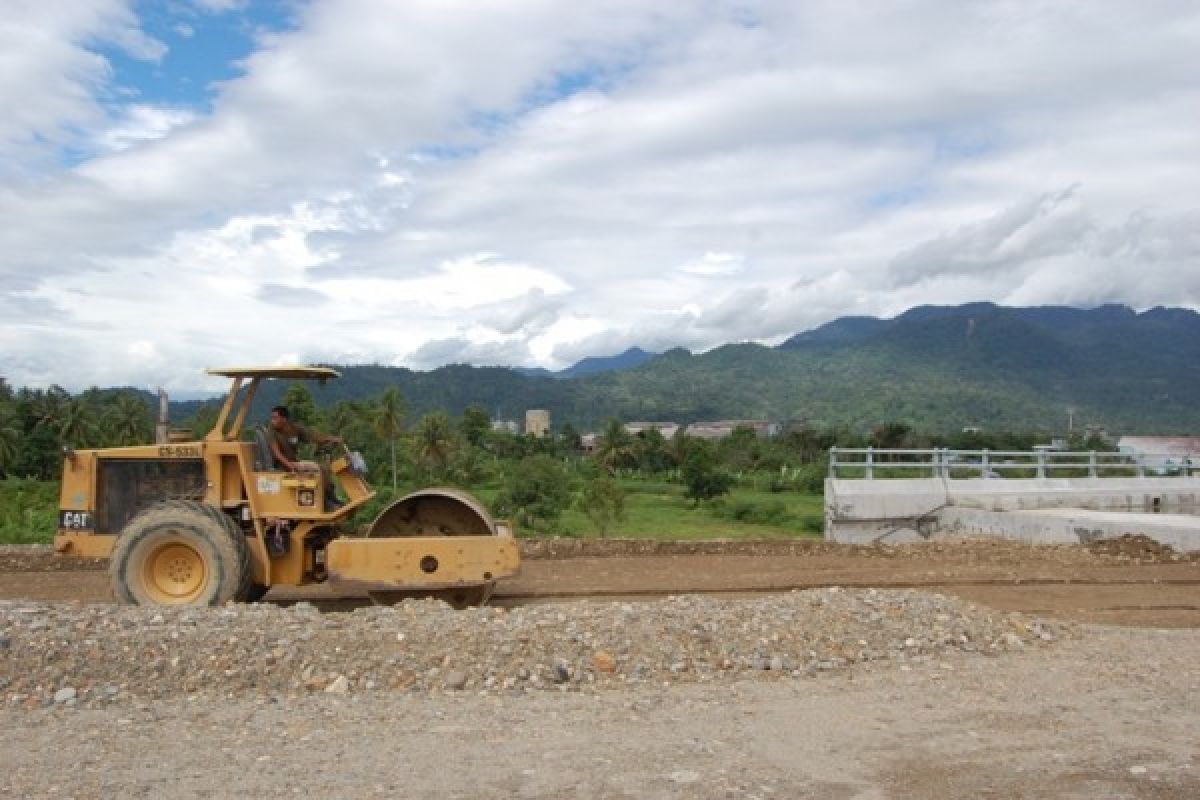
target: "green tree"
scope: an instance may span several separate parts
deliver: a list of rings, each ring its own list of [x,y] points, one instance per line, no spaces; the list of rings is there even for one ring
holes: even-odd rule
[[[329,411],[327,418],[327,426],[330,433],[346,439],[358,431],[366,415],[366,410],[362,403],[351,401],[339,401]]]
[[[733,486],[733,477],[718,467],[717,460],[711,446],[706,442],[697,442],[690,447],[682,467],[683,477],[686,488],[685,496],[692,500],[694,506],[727,493]]]
[[[16,466],[20,453],[22,433],[19,419],[14,409],[6,405],[0,407],[0,472],[6,475]]]
[[[80,396],[68,400],[62,410],[62,414],[57,427],[57,434],[61,443],[75,447],[86,447],[95,443],[99,429],[97,408],[86,397]]]
[[[563,448],[570,454],[577,454],[582,448],[582,437],[576,428],[568,422],[563,424],[559,433],[559,439]]]
[[[426,468],[428,479],[444,476],[456,449],[456,444],[449,417],[444,411],[438,411],[425,415],[418,424],[415,439],[415,444],[418,461]]]
[[[625,493],[620,484],[607,475],[600,475],[586,482],[583,487],[578,503],[579,507],[590,519],[601,537],[605,538],[614,523],[625,518]]]
[[[725,464],[737,470],[752,470],[757,467],[762,457],[762,449],[761,442],[753,428],[745,426],[736,426],[730,435],[721,441],[719,445],[719,451],[721,459]]]
[[[463,411],[459,426],[461,433],[469,444],[473,447],[478,447],[482,445],[488,433],[491,429],[491,418],[487,410],[478,405],[470,405]]]
[[[510,467],[505,476],[504,486],[495,503],[496,512],[503,516],[509,516],[519,523],[537,529],[552,529],[571,502],[571,487],[569,477],[558,460],[544,454],[537,454],[524,458]]]
[[[44,391],[38,390],[32,390],[28,395],[29,414],[35,425],[51,432],[57,436],[66,413],[66,409],[71,399],[69,394],[59,386],[55,385]]]
[[[392,489],[394,493],[397,486],[397,467],[396,444],[403,431],[404,420],[407,410],[404,399],[397,387],[388,387],[374,404],[369,406],[367,412],[374,432],[382,439],[388,442],[390,450]]]
[[[192,417],[185,421],[184,426],[190,430],[195,438],[202,439],[214,428],[219,412],[219,406],[214,403],[203,403],[195,412]]]
[[[305,383],[298,381],[293,381],[288,386],[283,398],[282,404],[288,408],[290,419],[303,425],[313,427],[318,427],[319,419],[319,412],[310,390]]]
[[[122,392],[113,399],[107,410],[106,419],[108,431],[114,443],[119,446],[143,444],[153,440],[153,415],[148,405],[138,396],[128,392]]]
[[[608,422],[604,431],[596,440],[595,455],[596,459],[610,474],[614,474],[618,468],[633,466],[636,459],[633,436],[626,430],[621,422],[614,418]]]
[[[669,444],[658,428],[649,428],[638,433],[634,439],[633,448],[634,458],[638,469],[652,473],[660,473],[672,468],[676,463],[671,453]]]

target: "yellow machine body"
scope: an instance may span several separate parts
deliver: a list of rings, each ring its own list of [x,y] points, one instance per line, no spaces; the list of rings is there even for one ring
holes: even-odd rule
[[[64,462],[56,551],[76,556],[111,557],[122,534],[141,513],[164,503],[188,503],[186,513],[208,516],[244,537],[249,583],[263,591],[274,585],[296,586],[332,580],[343,586],[392,591],[418,591],[468,587],[487,587],[520,569],[515,541],[507,525],[494,522],[476,499],[456,490],[426,489],[388,506],[371,527],[367,539],[343,538],[339,525],[375,495],[364,477],[358,455],[348,451],[330,462],[328,472],[347,500],[341,508],[325,512],[324,480],[319,473],[294,473],[274,469],[264,434],[257,432],[255,441],[243,441],[246,419],[254,396],[264,379],[325,380],[339,375],[332,369],[310,367],[210,369],[234,381],[214,427],[204,440],[67,452]],[[155,602],[170,595],[172,579],[187,587],[206,568],[199,552],[190,577],[177,574],[188,562],[177,557],[178,543],[155,550],[141,569],[166,590],[151,588],[144,594]],[[286,548],[268,547],[271,535],[287,537]],[[199,596],[194,592],[180,592],[180,598]]]

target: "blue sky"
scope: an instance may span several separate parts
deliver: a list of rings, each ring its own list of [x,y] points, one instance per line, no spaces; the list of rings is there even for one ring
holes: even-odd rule
[[[286,30],[292,23],[292,3],[259,1],[225,11],[210,11],[177,1],[137,2],[133,8],[146,35],[164,44],[166,52],[158,59],[135,58],[113,42],[97,41],[94,48],[112,65],[114,103],[136,101],[161,105],[187,107],[200,111],[210,111],[219,90],[216,84],[242,75],[241,61],[255,50],[258,36],[265,32]]]
[[[586,356],[683,346],[699,351],[731,341],[776,342],[842,314],[892,315],[919,303],[1200,305],[1200,72],[1200,9],[1176,1],[990,4],[919,0],[899,6],[777,0],[602,0],[570,7],[548,0],[316,0],[288,2],[94,0],[56,5],[19,0],[0,25],[0,216],[0,374],[14,385],[130,385],[203,388],[202,368],[226,363],[369,362],[428,368],[451,362],[561,367]]]

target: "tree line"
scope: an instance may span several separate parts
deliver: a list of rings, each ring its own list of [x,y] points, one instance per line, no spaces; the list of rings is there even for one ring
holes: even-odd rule
[[[495,489],[493,509],[535,529],[551,529],[572,502],[588,515],[601,533],[621,517],[624,501],[622,482],[639,478],[679,483],[693,505],[714,501],[740,482],[753,481],[757,488],[818,494],[822,491],[830,447],[935,448],[1029,450],[1045,435],[971,430],[952,434],[922,433],[901,422],[885,422],[866,432],[840,427],[818,429],[798,425],[772,437],[762,437],[749,427],[738,428],[721,440],[704,440],[680,432],[669,438],[654,428],[631,434],[620,420],[610,419],[596,436],[591,452],[583,452],[581,433],[567,422],[542,438],[493,429],[490,413],[479,405],[468,406],[459,416],[436,410],[412,419],[404,394],[394,385],[365,400],[341,400],[327,407],[318,406],[305,383],[289,383],[281,399],[295,421],[341,437],[366,458],[379,497],[362,515],[367,518],[401,491],[432,485]],[[0,378],[0,468],[5,476],[47,481],[60,479],[63,447],[96,448],[152,443],[155,415],[145,393],[130,389],[89,389],[74,396],[60,387],[13,390]],[[181,424],[201,439],[214,425],[220,405],[210,401]],[[1095,438],[1071,442],[1080,449],[1108,449],[1110,443]]]

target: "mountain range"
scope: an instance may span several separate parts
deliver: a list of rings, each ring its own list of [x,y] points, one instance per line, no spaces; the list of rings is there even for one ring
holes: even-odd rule
[[[384,366],[338,366],[344,378],[312,391],[319,405],[377,395],[390,385],[399,386],[409,405],[410,419],[439,408],[458,415],[469,404],[480,404],[497,418],[521,420],[527,408],[549,409],[554,425],[569,422],[579,429],[595,429],[608,419],[690,422],[719,419],[802,420],[819,427],[838,425],[864,430],[884,422],[903,422],[924,430],[954,430],[968,425],[989,429],[1064,432],[1070,413],[1076,426],[1093,425],[1115,433],[1182,433],[1200,430],[1200,314],[1184,308],[1156,308],[1140,313],[1119,304],[1086,309],[1059,306],[1011,307],[974,303],[957,306],[920,306],[891,319],[846,316],[792,337],[775,347],[751,343],[729,344],[697,355],[680,348],[656,355],[635,348],[615,357],[586,359],[561,372],[450,365],[426,372]],[[275,381],[259,400],[262,411],[278,399],[284,388]],[[194,414],[197,403],[173,403],[173,418]]]

